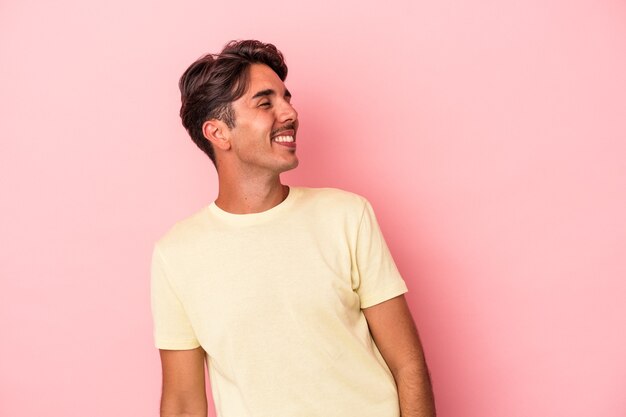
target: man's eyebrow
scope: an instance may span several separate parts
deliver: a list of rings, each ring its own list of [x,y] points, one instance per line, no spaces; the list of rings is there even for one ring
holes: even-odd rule
[[[258,92],[252,97],[252,99],[256,99],[256,98],[268,96],[276,94],[275,90],[271,89],[266,89]],[[285,90],[285,97],[292,97],[291,93],[287,90]]]

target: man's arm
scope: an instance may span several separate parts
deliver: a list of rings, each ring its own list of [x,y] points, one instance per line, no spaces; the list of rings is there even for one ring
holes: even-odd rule
[[[205,351],[200,347],[192,350],[160,350],[160,354],[162,366],[163,383],[160,413],[160,417],[207,417],[207,403],[205,387],[205,376],[204,367]]]
[[[417,330],[403,295],[402,295],[362,310],[366,318],[375,343],[392,372],[397,385],[401,412],[401,417],[432,417],[436,416],[434,398],[429,375]]]

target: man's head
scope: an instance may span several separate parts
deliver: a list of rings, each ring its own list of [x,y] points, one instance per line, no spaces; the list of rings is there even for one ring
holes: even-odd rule
[[[292,146],[278,145],[272,139],[281,131],[288,133],[294,138],[297,128],[297,114],[289,102],[291,95],[284,86],[283,82],[287,75],[287,68],[283,56],[274,45],[251,40],[229,42],[219,54],[208,54],[194,62],[185,72],[179,82],[182,103],[180,114],[183,124],[198,147],[206,153],[217,167],[216,149],[234,152],[239,159],[253,156],[253,150],[261,159],[265,153],[265,160],[251,160],[252,163],[268,163],[269,150],[284,161],[291,158],[291,168],[297,166],[295,155],[295,142]],[[267,142],[260,136],[267,136]],[[276,150],[268,146],[277,146]],[[291,156],[285,154],[288,149]],[[244,149],[244,143],[249,152]]]

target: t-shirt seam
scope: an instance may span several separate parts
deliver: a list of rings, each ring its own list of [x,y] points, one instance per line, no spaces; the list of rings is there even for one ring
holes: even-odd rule
[[[178,293],[172,283],[168,273],[168,270],[170,267],[162,253],[158,244],[155,247],[156,254],[161,259],[162,265],[163,275],[170,289],[183,310],[186,317],[189,322],[189,325],[194,333],[194,341],[199,344],[196,332],[191,323],[188,312]],[[174,342],[174,339],[170,339],[170,341]]]
[[[367,207],[367,199],[361,196],[359,196],[363,205],[357,229],[355,238],[354,245],[355,266],[357,270],[358,281],[358,285],[352,290],[358,294],[357,291],[361,286],[361,272],[359,268],[358,261],[358,244],[361,233],[361,229],[363,221]]]
[[[184,343],[188,343],[195,342],[195,339],[187,339],[183,341],[174,339],[163,338],[158,339],[162,342],[167,342],[180,343],[180,344]]]
[[[400,295],[408,292],[408,288],[405,282],[404,281],[400,282],[397,282],[393,285],[386,287],[376,294],[377,295],[370,296],[364,299],[361,299],[361,305],[366,305],[365,309],[366,308],[383,302]]]
[[[168,271],[166,270],[170,268],[169,265],[165,259],[158,245],[155,248],[155,250],[157,255],[160,259],[163,265],[163,274],[165,278],[168,285],[172,291],[178,301],[181,305],[182,306],[183,304],[169,277]]]
[[[178,340],[174,339],[157,338],[157,344],[175,344],[179,345],[188,344],[197,344],[197,339],[187,339],[183,341]]]

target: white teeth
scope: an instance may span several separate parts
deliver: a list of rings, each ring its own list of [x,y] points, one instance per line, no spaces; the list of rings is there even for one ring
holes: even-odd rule
[[[277,136],[279,137],[275,137],[273,140],[277,142],[294,142],[294,140],[293,136]]]

